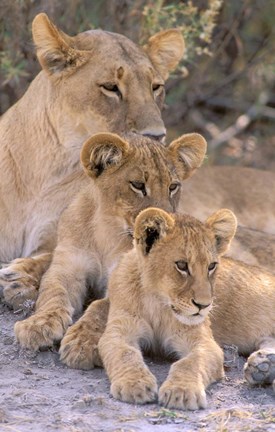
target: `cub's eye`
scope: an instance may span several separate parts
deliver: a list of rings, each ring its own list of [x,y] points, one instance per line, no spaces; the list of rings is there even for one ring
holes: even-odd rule
[[[169,192],[170,196],[172,196],[177,193],[180,187],[180,183],[171,183],[169,187]]]
[[[100,86],[100,87],[108,93],[112,93],[117,95],[118,97],[122,98],[122,95],[117,85],[112,83],[105,83]]]
[[[217,266],[217,262],[215,262],[211,263],[208,267],[208,269],[209,273],[214,271],[215,270]]]
[[[176,262],[175,262],[177,270],[180,272],[184,274],[186,274],[190,275],[190,272],[188,267],[188,263],[185,261],[181,260]]]
[[[136,181],[130,181],[130,187],[136,192],[142,192],[143,196],[146,196],[147,194],[146,190],[145,183]]]

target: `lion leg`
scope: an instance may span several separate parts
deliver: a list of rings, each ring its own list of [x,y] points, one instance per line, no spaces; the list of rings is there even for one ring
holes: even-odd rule
[[[38,292],[42,276],[50,266],[52,258],[52,252],[42,253],[31,257],[15,259],[6,267],[0,270],[0,294],[6,304],[7,304],[15,310],[21,309],[27,302],[34,303],[38,296]]]
[[[68,366],[72,368],[82,369],[86,370],[94,368],[94,366],[103,366],[98,351],[98,342],[105,329],[107,321],[109,309],[109,301],[108,297],[103,299],[94,301],[89,306],[82,317],[68,329],[63,339],[62,339],[59,352],[61,360]]]
[[[17,322],[14,329],[17,340],[24,347],[36,350],[42,347],[48,347],[61,340],[68,327],[72,322],[73,314],[81,311],[87,291],[86,281],[87,275],[95,263],[88,259],[86,255],[82,256],[81,251],[72,253],[64,251],[56,251],[51,266],[42,278],[35,313],[25,320]]]
[[[201,408],[206,408],[207,404],[206,395],[205,391],[208,385],[217,380],[222,378],[224,374],[223,367],[223,352],[213,339],[205,344],[201,343],[202,346],[194,347],[188,355],[174,363],[171,367],[167,378],[159,389],[159,403],[171,409],[184,409],[193,410]]]
[[[138,346],[138,335],[141,334],[139,330],[142,326],[138,319],[122,312],[119,319],[110,320],[102,337],[99,342],[99,351],[105,368],[111,382],[111,395],[115,398],[125,402],[143,404],[149,402],[153,402],[157,396],[157,383],[156,379],[145,364],[140,350]]]
[[[244,367],[244,374],[246,379],[249,383],[253,385],[272,384],[275,392],[275,337],[271,336],[264,339],[259,343],[258,347],[259,349],[251,354],[248,358],[246,363]]]

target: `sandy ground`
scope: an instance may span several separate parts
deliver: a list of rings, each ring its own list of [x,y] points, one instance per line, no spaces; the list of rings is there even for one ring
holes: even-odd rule
[[[89,371],[72,370],[63,365],[59,360],[57,350],[50,350],[37,353],[21,349],[15,341],[13,331],[14,321],[25,318],[23,313],[14,313],[0,303],[0,431],[50,431],[129,432],[136,431],[159,432],[198,431],[217,431],[221,432],[238,431],[275,431],[275,397],[271,388],[250,388],[244,380],[242,373],[244,358],[238,356],[234,347],[226,347],[226,378],[221,382],[214,384],[207,390],[208,398],[208,409],[191,412],[165,410],[155,404],[140,406],[131,405],[114,400],[109,394],[109,382],[104,370],[99,368]],[[148,364],[153,373],[157,376],[159,383],[163,382],[169,370],[169,362],[147,359]]]

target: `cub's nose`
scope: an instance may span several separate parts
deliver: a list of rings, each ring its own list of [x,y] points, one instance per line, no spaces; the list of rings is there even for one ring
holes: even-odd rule
[[[210,306],[210,302],[209,304],[202,304],[198,303],[193,299],[192,298],[192,303],[197,307],[198,307],[199,310],[204,309]]]

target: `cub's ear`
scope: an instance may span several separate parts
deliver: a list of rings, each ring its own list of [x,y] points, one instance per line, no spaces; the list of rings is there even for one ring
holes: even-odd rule
[[[169,29],[157,33],[149,39],[147,44],[143,48],[147,53],[153,64],[165,81],[169,77],[169,72],[175,69],[181,59],[182,59],[185,47],[184,41],[180,30],[176,29]]]
[[[218,253],[222,255],[229,249],[230,243],[234,236],[236,232],[237,226],[237,221],[236,217],[232,211],[227,209],[221,209],[213,214],[207,219],[205,224],[214,232],[215,237],[216,241],[216,245]]]
[[[98,133],[87,140],[83,145],[81,152],[80,159],[84,169],[87,174],[92,177],[95,178],[99,177],[105,169],[116,166],[119,166],[122,161],[129,153],[129,144],[116,134],[106,133]]]
[[[43,69],[49,74],[58,77],[62,73],[72,73],[80,66],[84,64],[88,60],[89,56],[87,52],[78,50],[73,48],[73,38],[60,31],[49,19],[45,13],[40,13],[33,19],[32,28],[33,39],[37,49],[37,57]]]
[[[169,154],[176,168],[178,174],[182,181],[189,177],[194,173],[196,169],[200,167],[204,159],[207,147],[206,141],[200,134],[194,133],[189,133],[191,134],[186,134],[173,141],[168,147]]]
[[[149,208],[142,211],[137,217],[135,221],[134,232],[134,237],[135,245],[140,246],[142,251],[143,255],[148,255],[155,242],[162,238],[173,228],[174,224],[174,220],[172,216],[167,213],[163,210],[156,208]]]

